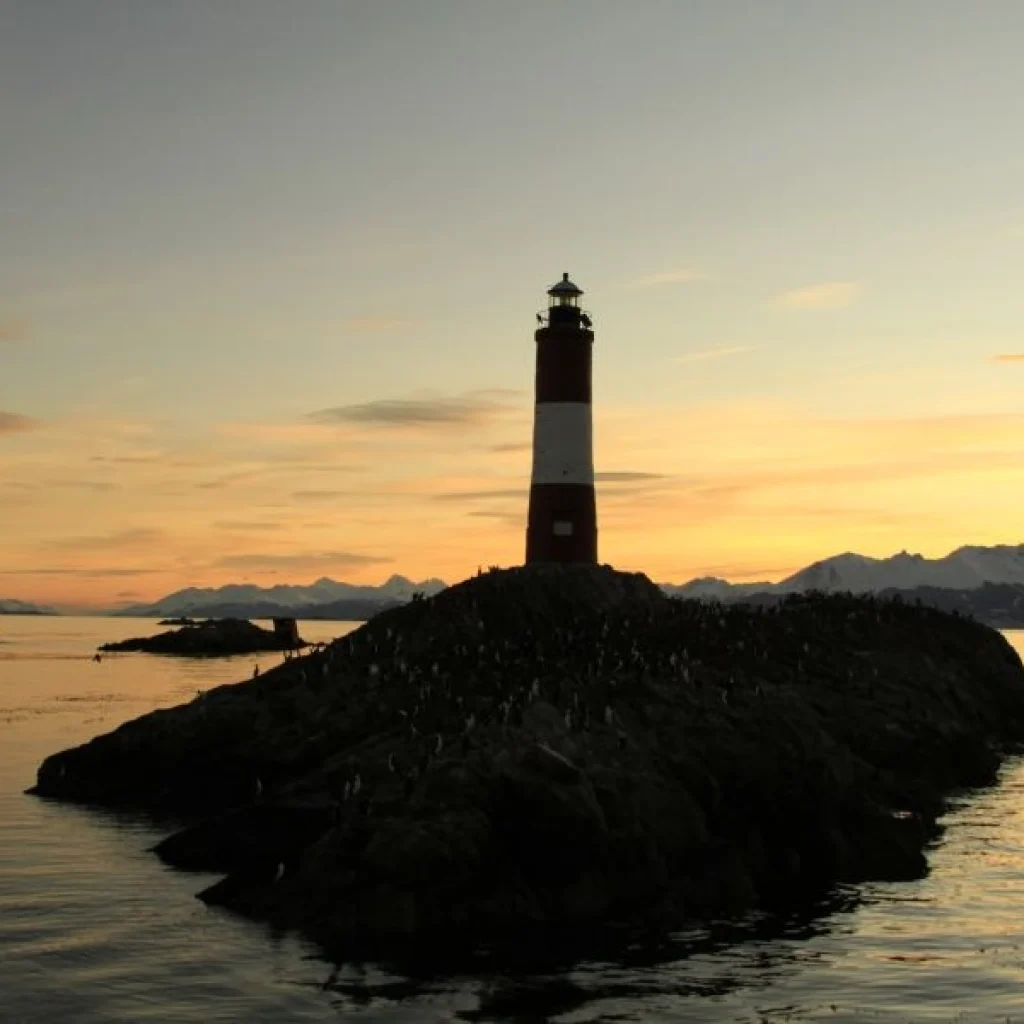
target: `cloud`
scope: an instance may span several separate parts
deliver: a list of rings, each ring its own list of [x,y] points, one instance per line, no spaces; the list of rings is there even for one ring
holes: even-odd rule
[[[682,364],[726,357],[754,351],[756,347],[748,345],[741,346],[723,347],[687,353],[674,358],[673,363]]]
[[[292,498],[300,501],[307,500],[315,501],[320,500],[326,500],[345,496],[346,492],[338,490],[317,490],[303,490],[295,491],[290,494]]]
[[[309,418],[317,423],[351,423],[387,427],[447,428],[485,425],[509,413],[514,407],[504,400],[517,392],[500,389],[470,392],[460,396],[398,399],[380,399],[368,402],[330,408],[309,414]]]
[[[66,487],[84,489],[102,493],[115,491],[120,489],[120,485],[112,482],[94,480],[74,479],[52,479],[47,481],[47,485],[53,487]]]
[[[627,284],[630,289],[644,289],[676,284],[686,284],[707,281],[707,276],[701,273],[687,270],[675,270],[648,275],[634,279]]]
[[[1002,363],[1024,363],[1024,353],[1002,353],[990,357],[993,362]]]
[[[495,444],[487,446],[486,450],[496,453],[510,453],[524,451],[532,449],[532,443],[528,441],[519,441],[517,442],[508,442]]]
[[[390,562],[394,560],[389,557],[371,555],[342,551],[329,551],[327,552],[263,553],[241,553],[222,556],[211,563],[214,567],[253,571],[264,571],[318,569],[344,570]]]
[[[526,522],[526,511],[525,506],[522,510],[516,511],[488,508],[475,509],[468,512],[469,516],[491,520],[499,522],[504,526],[519,529],[525,528]]]
[[[513,498],[526,499],[530,487],[525,483],[522,487],[516,488],[469,491],[454,491],[437,493],[431,496],[433,500],[444,502],[470,501]]]
[[[253,531],[272,531],[281,529],[283,524],[275,522],[236,520],[220,520],[212,523],[213,528],[228,530]]]
[[[137,546],[147,546],[161,543],[166,540],[166,534],[161,530],[149,528],[133,528],[100,535],[76,536],[48,542],[48,546],[71,550],[105,551]]]
[[[837,309],[846,307],[853,303],[863,288],[858,282],[824,282],[787,291],[774,298],[773,304],[776,308],[795,310],[820,309]]]
[[[31,568],[7,569],[0,569],[0,575],[59,576],[71,576],[103,578],[131,577],[161,573],[168,571],[161,569],[110,567],[35,567]]]
[[[40,421],[30,417],[14,413],[0,411],[0,434],[20,432],[35,429],[40,425]]]
[[[152,455],[135,455],[113,456],[94,455],[90,457],[89,461],[96,462],[118,464],[146,464],[155,463],[163,461],[162,457],[153,453]]]
[[[595,473],[595,482],[613,483],[642,482],[667,479],[666,474],[636,471],[604,471]]]
[[[23,341],[28,337],[29,331],[28,322],[24,319],[13,317],[9,317],[0,319],[0,344],[5,343],[11,343]]]
[[[417,321],[397,317],[379,316],[352,317],[343,322],[342,327],[347,333],[367,334],[390,333],[412,329],[418,326]]]

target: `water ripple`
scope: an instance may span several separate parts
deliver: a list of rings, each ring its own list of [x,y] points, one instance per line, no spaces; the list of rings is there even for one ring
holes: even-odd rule
[[[143,816],[70,807],[21,795],[43,756],[144,711],[190,698],[196,691],[249,676],[253,659],[266,669],[276,656],[197,662],[129,656],[88,663],[97,644],[148,630],[139,622],[71,618],[24,623],[6,635],[0,675],[0,1021],[183,1024],[229,1021],[364,1021],[368,1024],[488,1022],[765,1024],[835,1022],[866,1024],[1024,1024],[1024,760],[1006,765],[997,788],[959,795],[949,806],[944,837],[929,850],[931,873],[922,880],[838,888],[825,900],[782,917],[760,914],[679,932],[660,943],[601,953],[579,963],[543,962],[526,949],[520,965],[497,965],[486,951],[448,972],[411,974],[373,964],[330,965],[302,940],[205,908],[193,895],[216,877],[167,871],[147,850],[171,829]],[[316,641],[338,633],[338,623],[311,623],[302,630]]]

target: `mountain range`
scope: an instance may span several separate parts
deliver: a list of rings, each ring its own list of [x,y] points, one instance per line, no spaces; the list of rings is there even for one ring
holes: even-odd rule
[[[363,611],[373,614],[385,607],[406,602],[418,591],[429,597],[448,585],[436,578],[415,582],[401,575],[393,575],[380,586],[350,584],[322,578],[309,585],[277,585],[267,588],[243,584],[231,584],[216,588],[188,588],[177,591],[153,603],[128,606],[112,613],[119,616],[146,617],[171,617],[186,616],[259,618],[285,614],[297,618],[364,618]]]
[[[956,609],[1003,628],[1024,625],[1024,545],[964,546],[941,558],[933,559],[903,551],[888,558],[874,558],[849,552],[817,561],[780,581],[733,583],[717,577],[700,577],[681,584],[659,584],[669,596],[730,602],[744,600],[762,603],[809,590],[898,595],[949,610]],[[363,620],[384,609],[410,600],[415,592],[430,596],[447,587],[443,580],[432,578],[417,582],[395,574],[379,586],[349,584],[323,577],[308,585],[277,585],[267,588],[246,584],[231,584],[215,588],[187,588],[168,595],[155,602],[128,606],[110,613],[119,616],[166,618],[187,616],[261,618],[285,615],[301,619]],[[10,599],[0,599],[0,614],[54,614],[52,609]]]
[[[848,552],[816,562],[780,581],[736,584],[714,577],[697,578],[681,585],[663,584],[663,589],[672,596],[732,601],[746,598],[753,594],[770,593],[782,595],[815,590],[829,592],[849,591],[855,593],[914,590],[918,588],[937,588],[953,590],[972,590],[987,584],[1024,584],[1024,545],[1001,545],[992,547],[964,546],[941,558],[931,559],[904,551],[890,557],[879,559]]]
[[[57,614],[55,610],[51,608],[13,599],[6,599],[0,598],[0,615],[50,615]]]

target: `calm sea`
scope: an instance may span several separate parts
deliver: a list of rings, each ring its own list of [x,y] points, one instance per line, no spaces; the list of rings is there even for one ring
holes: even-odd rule
[[[97,665],[89,659],[98,643],[157,631],[153,621],[85,618],[0,617],[0,1022],[57,1022],[367,1021],[376,1022],[506,1021],[511,1022],[751,1022],[814,1021],[1024,1023],[1024,761],[1006,765],[998,788],[962,797],[950,809],[946,834],[930,854],[931,874],[917,883],[876,883],[841,890],[820,905],[784,920],[764,918],[676,936],[660,949],[633,947],[606,961],[505,972],[483,960],[458,976],[408,977],[375,965],[332,965],[304,941],[202,906],[193,895],[215,877],[166,870],[147,849],[169,831],[141,817],[81,810],[23,796],[42,758],[152,709],[190,699],[198,689],[251,676],[254,662],[268,668],[276,656],[195,662],[143,655],[110,656]],[[351,630],[353,623],[303,623],[306,639],[323,641]],[[1024,633],[1009,633],[1011,643],[1024,652]]]

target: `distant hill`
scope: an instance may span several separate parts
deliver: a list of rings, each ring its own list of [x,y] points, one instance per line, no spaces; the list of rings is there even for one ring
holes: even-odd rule
[[[13,599],[0,599],[0,615],[54,615],[59,614],[53,609],[45,606],[41,606]]]
[[[362,620],[390,607],[407,602],[418,591],[430,596],[445,588],[446,584],[438,578],[415,582],[401,575],[393,575],[381,586],[355,585],[323,578],[309,585],[278,585],[266,588],[250,585],[231,584],[216,588],[185,588],[150,604],[128,606],[111,614],[119,616],[167,618],[180,616],[211,617],[270,618],[276,616],[307,618]]]
[[[903,551],[888,558],[880,559],[847,552],[814,563],[779,582],[732,584],[725,580],[712,577],[695,579],[681,585],[662,585],[666,592],[674,596],[735,600],[753,593],[796,593],[810,591],[866,593],[889,589],[905,591],[920,587],[959,590],[971,590],[987,583],[1024,584],[1024,545],[1001,545],[992,547],[972,546],[961,547],[941,558],[933,559]]]
[[[874,558],[849,552],[815,562],[779,582],[734,583],[714,577],[701,577],[682,584],[660,583],[661,589],[670,596],[730,602],[770,603],[790,594],[809,591],[898,594],[906,600],[965,613],[998,628],[1024,627],[1024,545],[964,546],[941,558],[930,559],[903,551],[888,558]],[[398,574],[378,586],[355,585],[323,578],[309,585],[279,585],[267,588],[233,583],[219,588],[186,588],[147,605],[135,605],[113,613],[120,616],[170,617],[174,616],[264,618],[286,615],[301,619],[362,620],[409,600],[415,591],[430,596],[447,587],[442,580],[431,578],[418,583]]]
[[[733,603],[774,604],[791,594],[810,591],[868,593],[913,602],[968,615],[996,628],[1024,628],[1024,546],[962,547],[942,558],[932,559],[904,552],[882,560],[847,552],[815,563],[779,582],[733,584],[714,577],[697,578],[681,585],[664,584],[661,589],[672,596]]]

